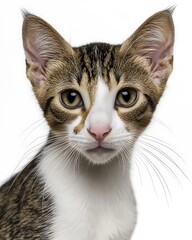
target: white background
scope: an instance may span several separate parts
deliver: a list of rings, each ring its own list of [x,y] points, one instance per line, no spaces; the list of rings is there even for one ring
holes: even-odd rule
[[[149,167],[150,172],[155,186],[155,190],[144,165],[140,164],[141,182],[137,164],[137,155],[133,163],[133,169],[132,173],[134,186],[138,204],[138,223],[132,240],[192,240],[192,185],[189,180],[192,180],[192,159],[191,154],[192,144],[191,140],[192,132],[192,101],[191,97],[192,83],[191,73],[192,63],[192,8],[189,1],[184,0],[170,1],[166,0],[156,1],[149,0],[145,1],[141,0],[130,1],[126,0],[65,0],[61,1],[57,0],[51,1],[44,0],[12,1],[8,0],[0,3],[0,102],[1,106],[0,111],[0,184],[17,171],[32,158],[45,138],[48,129],[43,119],[41,111],[31,90],[31,86],[25,75],[25,63],[21,37],[22,17],[19,9],[25,8],[29,11],[42,17],[54,26],[74,47],[94,41],[102,41],[116,44],[122,42],[147,18],[154,13],[175,4],[177,5],[173,16],[175,23],[176,33],[174,71],[170,77],[166,91],[158,107],[153,121],[146,134],[164,141],[182,157],[180,158],[172,151],[156,143],[159,149],[171,157],[188,176],[188,181],[170,162],[168,158],[164,159],[173,170],[179,181],[169,172],[165,168],[158,166],[169,188],[172,196],[165,194],[158,178]],[[151,150],[158,157],[163,158],[162,154]],[[156,157],[150,156],[152,162],[157,162]]]

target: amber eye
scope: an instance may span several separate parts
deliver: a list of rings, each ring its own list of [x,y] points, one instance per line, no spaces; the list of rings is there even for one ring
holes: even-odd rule
[[[65,106],[63,107],[65,107],[69,109],[74,109],[79,108],[83,106],[83,102],[81,96],[77,91],[73,90],[68,90],[63,92],[62,92],[60,96],[61,103]]]
[[[138,92],[136,90],[128,88],[123,88],[125,89],[120,90],[117,95],[115,103],[117,105],[115,106],[127,108],[132,106],[137,102],[138,98]]]

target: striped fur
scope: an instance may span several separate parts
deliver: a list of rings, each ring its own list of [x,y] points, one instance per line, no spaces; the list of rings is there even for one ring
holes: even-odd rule
[[[47,142],[31,163],[2,186],[0,190],[0,239],[12,240],[31,239],[72,240],[130,240],[136,221],[136,204],[131,185],[129,170],[132,150],[138,137],[148,125],[165,88],[169,76],[172,70],[173,60],[174,27],[172,17],[172,10],[168,9],[157,13],[145,21],[123,44],[115,45],[104,43],[93,43],[78,47],[73,47],[62,38],[57,31],[42,19],[29,13],[25,13],[23,27],[23,43],[26,57],[27,75],[31,82],[34,92],[43,111],[50,128],[50,132]],[[111,128],[102,144],[107,149],[98,152],[93,150],[98,143],[88,130],[96,117],[99,125],[102,120],[97,114],[103,114],[103,119]],[[79,93],[82,99],[82,107],[72,108],[65,107],[61,100],[62,93],[67,90],[72,90]],[[123,107],[118,105],[117,98],[120,89],[134,89],[137,93],[137,99],[131,107]],[[124,166],[123,175],[120,162],[123,158]]]

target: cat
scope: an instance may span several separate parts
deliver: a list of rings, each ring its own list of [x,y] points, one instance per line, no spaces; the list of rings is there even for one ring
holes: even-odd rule
[[[136,203],[130,177],[131,158],[135,143],[140,135],[150,123],[152,116],[163,93],[173,66],[174,26],[172,15],[173,9],[167,9],[154,14],[148,19],[122,44],[114,45],[103,43],[92,43],[78,47],[73,47],[61,37],[55,29],[42,19],[25,11],[23,26],[23,43],[26,60],[26,72],[45,118],[50,127],[50,131],[46,144],[26,167],[1,186],[0,193],[0,239],[20,239],[81,240],[130,240],[137,221],[137,212]]]

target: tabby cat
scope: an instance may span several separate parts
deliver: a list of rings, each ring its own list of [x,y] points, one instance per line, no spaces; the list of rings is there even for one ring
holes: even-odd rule
[[[156,13],[144,22],[126,41],[119,45],[112,45],[104,43],[93,43],[78,47],[73,47],[60,36],[58,32],[42,19],[29,13],[24,13],[23,32],[23,43],[26,59],[27,76],[30,80],[35,94],[50,128],[50,132],[46,143],[36,156],[22,171],[18,173],[2,186],[0,190],[0,240],[10,240],[35,239],[66,240],[130,240],[136,223],[137,216],[136,203],[130,179],[131,156],[136,140],[149,124],[160,98],[163,93],[168,78],[172,70],[173,60],[174,28],[172,17],[172,8]]]

